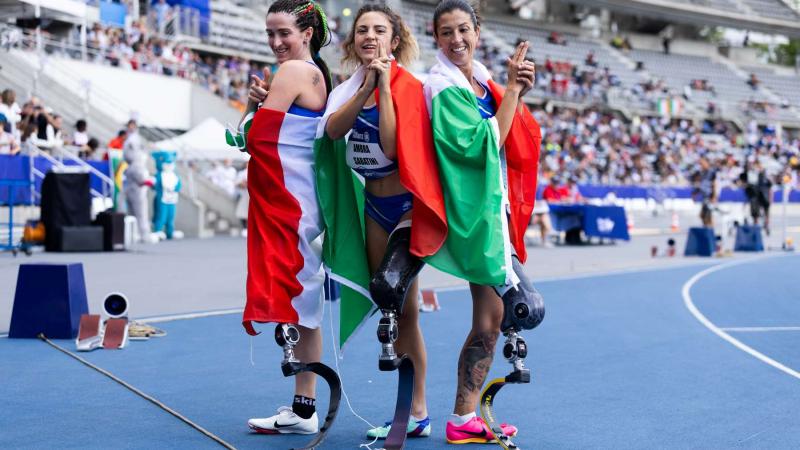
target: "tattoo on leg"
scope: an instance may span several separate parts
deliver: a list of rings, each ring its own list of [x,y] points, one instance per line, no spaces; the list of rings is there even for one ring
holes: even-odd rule
[[[482,386],[492,364],[495,346],[498,338],[498,334],[494,332],[480,332],[474,334],[465,345],[461,353],[458,366],[459,384],[457,391],[456,400],[457,404],[463,405],[468,403],[467,399],[477,394]]]

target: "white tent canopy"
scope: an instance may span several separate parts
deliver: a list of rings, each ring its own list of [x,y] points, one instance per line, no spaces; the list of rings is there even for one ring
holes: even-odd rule
[[[225,128],[217,119],[209,117],[199,124],[185,133],[176,137],[156,142],[152,145],[154,150],[177,151],[179,160],[220,160],[228,158],[243,161],[248,159],[250,155],[240,152],[235,148],[227,145],[225,139]]]

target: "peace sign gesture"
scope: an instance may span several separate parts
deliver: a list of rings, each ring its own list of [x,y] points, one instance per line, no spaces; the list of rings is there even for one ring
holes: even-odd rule
[[[523,96],[533,87],[535,79],[535,64],[531,61],[525,59],[529,46],[528,41],[523,41],[517,46],[513,55],[507,59],[508,77],[507,88],[519,91],[519,97]]]

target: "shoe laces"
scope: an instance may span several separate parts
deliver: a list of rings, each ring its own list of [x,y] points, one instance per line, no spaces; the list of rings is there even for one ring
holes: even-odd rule
[[[282,406],[278,408],[278,415],[287,416],[290,418],[296,416],[291,407],[286,406]]]

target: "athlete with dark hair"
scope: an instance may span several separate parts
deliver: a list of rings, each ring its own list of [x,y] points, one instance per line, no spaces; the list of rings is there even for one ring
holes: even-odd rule
[[[249,93],[250,102],[237,139],[247,136],[238,144],[252,155],[248,167],[248,190],[249,194],[247,303],[243,314],[243,323],[248,333],[254,335],[253,323],[279,323],[276,336],[284,347],[284,375],[289,367],[312,366],[321,359],[321,321],[323,313],[322,287],[324,275],[321,269],[321,248],[315,241],[323,232],[317,197],[313,164],[313,145],[316,128],[322,116],[331,87],[330,72],[318,52],[329,40],[326,17],[318,3],[306,0],[278,0],[270,6],[266,19],[268,42],[280,65],[272,80],[254,80]],[[310,371],[301,371],[295,375],[295,396],[291,407],[281,407],[273,417],[249,419],[248,425],[254,432],[266,434],[288,433],[313,434],[320,430],[315,405],[316,375]],[[287,340],[293,344],[287,357]]]
[[[443,194],[446,200],[448,231],[447,240],[438,253],[425,259],[428,264],[469,281],[473,304],[472,328],[463,346],[458,364],[458,380],[454,410],[446,428],[447,441],[454,444],[491,442],[495,440],[494,430],[500,433],[501,445],[518,431],[514,426],[493,423],[494,431],[475,412],[484,382],[491,366],[498,337],[501,331],[507,338],[503,353],[514,366],[515,382],[528,382],[529,374],[521,362],[528,350],[518,332],[536,327],[544,317],[544,302],[521,268],[526,256],[524,234],[531,217],[535,196],[541,134],[537,123],[520,100],[533,86],[535,74],[534,63],[525,60],[529,43],[521,41],[508,61],[508,77],[505,89],[495,83],[487,69],[473,57],[480,39],[480,20],[474,8],[465,0],[442,0],[434,11],[434,37],[439,48],[436,62],[425,82],[425,93],[431,119]]]

